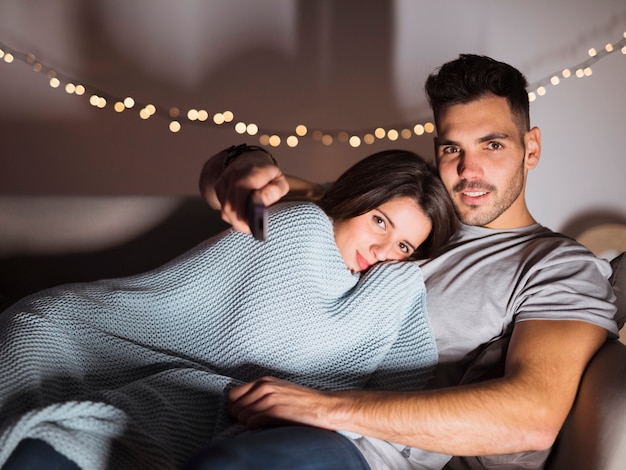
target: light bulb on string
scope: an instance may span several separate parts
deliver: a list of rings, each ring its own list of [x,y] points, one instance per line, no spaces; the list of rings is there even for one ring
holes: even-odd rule
[[[328,146],[337,143],[347,143],[352,147],[373,143],[378,139],[399,140],[435,132],[434,124],[430,122],[415,124],[400,124],[398,128],[387,128],[383,126],[374,126],[366,130],[352,130],[330,131],[323,128],[311,131],[303,123],[293,127],[294,131],[275,130],[271,132],[265,130],[258,124],[238,122],[232,128],[238,134],[261,135],[258,140],[264,145],[281,146],[283,143],[291,147],[297,146],[304,136]],[[89,90],[88,100],[91,105],[101,109],[106,107],[108,101],[114,103],[112,107],[116,112],[120,113],[135,106],[135,100],[128,96],[124,98],[102,92],[92,93],[93,87],[75,84],[80,80],[71,79],[40,62],[34,55],[15,51],[0,42],[0,62],[11,63],[17,60],[27,63],[37,73],[42,72],[46,74],[50,87],[55,88],[63,87],[67,94],[83,95]],[[588,58],[577,65],[556,72],[530,85],[528,97],[531,102],[546,94],[548,85],[557,86],[564,79],[574,76],[580,78],[592,76],[593,72],[591,65],[617,50],[626,56],[626,30],[622,39],[613,43],[607,42],[601,48],[591,47],[587,49]],[[209,115],[208,111],[191,108],[182,114],[189,121],[209,121],[206,125],[219,125],[234,122],[234,112],[227,110]],[[169,118],[169,127],[172,132],[179,132],[181,128],[180,118],[181,112],[177,107],[163,107],[159,117]],[[156,115],[156,107],[152,105],[141,105],[138,113],[140,118],[144,120]]]
[[[197,110],[192,108],[193,109],[189,109],[187,113],[187,119],[191,121],[196,121],[198,118],[199,114]]]
[[[280,137],[277,135],[273,135],[269,137],[269,144],[274,147],[278,147],[280,145],[281,141]]]
[[[235,124],[234,128],[236,133],[241,134],[247,133],[246,132],[247,127],[245,123],[241,122],[239,122]]]
[[[355,148],[360,146],[361,144],[361,139],[357,136],[351,136],[349,139],[349,143],[351,147]]]

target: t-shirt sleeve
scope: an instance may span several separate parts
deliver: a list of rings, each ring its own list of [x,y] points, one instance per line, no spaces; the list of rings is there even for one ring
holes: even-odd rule
[[[531,270],[524,276],[525,284],[516,309],[515,321],[556,319],[563,320],[577,320],[593,323],[606,329],[612,337],[618,337],[618,331],[615,318],[616,309],[614,304],[615,296],[609,280],[611,268],[607,261],[599,259],[579,247],[574,246],[561,249],[546,257],[538,264],[533,265]]]

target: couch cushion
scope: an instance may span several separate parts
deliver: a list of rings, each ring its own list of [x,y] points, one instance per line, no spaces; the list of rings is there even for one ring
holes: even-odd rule
[[[626,320],[626,252],[623,252],[612,260],[611,264],[613,272],[610,278],[611,284],[617,297],[615,303],[617,307],[616,317],[615,318],[619,329],[622,328]]]

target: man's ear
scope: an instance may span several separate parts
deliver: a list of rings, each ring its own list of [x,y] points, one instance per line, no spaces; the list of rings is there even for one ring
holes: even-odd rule
[[[538,127],[534,127],[525,134],[524,138],[525,152],[524,161],[526,169],[532,169],[536,167],[539,161],[541,153],[541,132]]]

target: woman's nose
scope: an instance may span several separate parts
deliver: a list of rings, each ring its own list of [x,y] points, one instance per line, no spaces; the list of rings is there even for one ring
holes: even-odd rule
[[[372,246],[372,251],[375,258],[379,261],[384,261],[389,259],[389,254],[391,247],[391,243],[387,242],[380,242]]]

